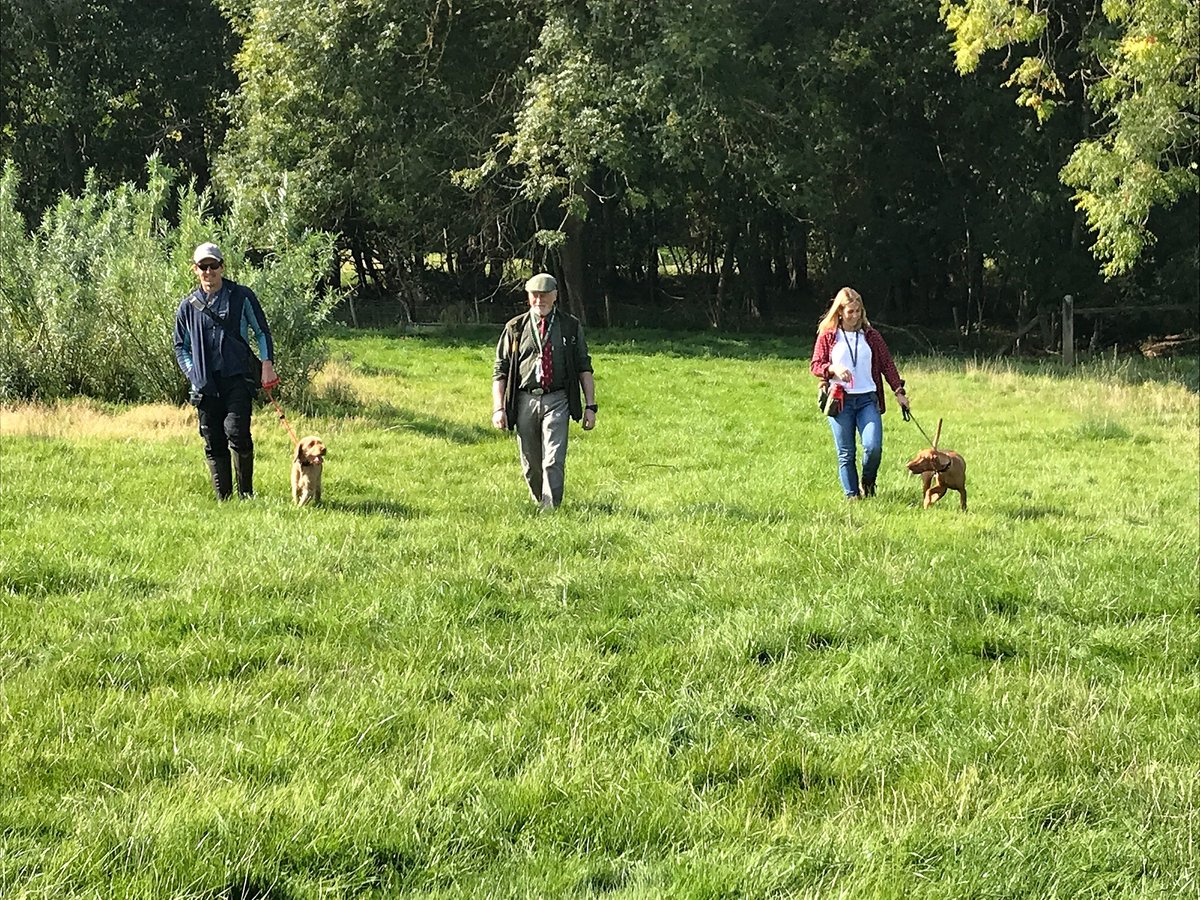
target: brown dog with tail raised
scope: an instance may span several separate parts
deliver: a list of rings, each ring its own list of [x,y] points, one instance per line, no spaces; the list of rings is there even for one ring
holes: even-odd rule
[[[326,453],[326,448],[320,438],[309,436],[300,440],[297,445],[291,473],[291,482],[293,497],[296,505],[303,506],[311,502],[319,504],[321,500],[323,463]]]
[[[962,456],[956,452],[937,449],[943,421],[939,418],[932,447],[922,451],[906,464],[910,473],[922,475],[924,490],[923,508],[927,509],[949,490],[957,490],[960,496],[960,510],[967,511],[966,464]]]

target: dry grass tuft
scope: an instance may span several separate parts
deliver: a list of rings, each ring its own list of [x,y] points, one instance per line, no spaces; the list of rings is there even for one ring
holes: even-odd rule
[[[34,403],[0,407],[0,435],[11,436],[64,437],[137,438],[151,440],[174,439],[194,432],[194,412],[190,407],[165,404],[147,404],[113,411],[91,400],[77,398],[48,405]]]

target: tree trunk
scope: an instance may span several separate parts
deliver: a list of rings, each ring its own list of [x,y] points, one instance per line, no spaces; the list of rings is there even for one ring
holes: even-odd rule
[[[563,229],[567,236],[566,240],[559,250],[559,259],[567,291],[568,311],[582,322],[586,324],[586,269],[584,257],[584,221],[572,214],[568,214],[564,220]]]
[[[659,273],[659,249],[652,215],[646,243],[646,265],[647,305],[652,308],[657,306],[660,294]]]
[[[984,256],[981,250],[972,247],[968,254],[968,266],[969,292],[974,302],[975,324],[977,332],[982,332],[984,316],[985,293],[983,282]],[[969,318],[972,312],[968,306],[968,329],[970,324]]]
[[[499,293],[503,289],[505,263],[508,258],[501,248],[502,234],[500,221],[496,218],[489,221],[486,232],[486,251],[488,280],[495,293]]]
[[[736,240],[736,233],[733,228],[729,228],[724,236],[722,253],[716,287],[715,296],[709,307],[709,323],[714,328],[719,328],[724,325],[727,306],[727,297],[732,281]]]
[[[612,295],[617,278],[613,246],[613,234],[615,227],[615,205],[610,203],[601,206],[601,232],[598,236],[600,247],[601,269],[600,276],[600,290],[603,300],[603,319],[606,327],[612,327]]]
[[[367,289],[369,284],[370,279],[364,257],[364,252],[360,242],[356,237],[351,244],[350,249],[358,280],[359,290],[363,291]]]
[[[751,319],[760,321],[769,318],[770,311],[768,301],[769,263],[760,218],[754,217],[748,224],[745,245],[739,257],[739,268],[743,278],[750,282],[751,293],[746,304],[746,310]]]

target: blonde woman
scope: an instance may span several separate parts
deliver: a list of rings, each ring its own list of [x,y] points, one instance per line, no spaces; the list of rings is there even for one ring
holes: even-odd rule
[[[811,365],[811,373],[828,386],[841,385],[846,395],[842,410],[838,415],[829,417],[837,456],[839,481],[848,500],[875,496],[877,474],[882,456],[882,414],[885,410],[885,380],[895,393],[899,404],[905,411],[910,407],[904,386],[882,335],[870,325],[861,296],[852,288],[844,287],[837,293],[818,327]],[[861,483],[856,461],[856,431],[864,450]]]

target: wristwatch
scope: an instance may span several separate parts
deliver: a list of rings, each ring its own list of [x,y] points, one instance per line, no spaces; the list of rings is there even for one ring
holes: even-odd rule
[[[584,409],[596,413],[598,410],[598,404],[589,404],[585,405]]]

